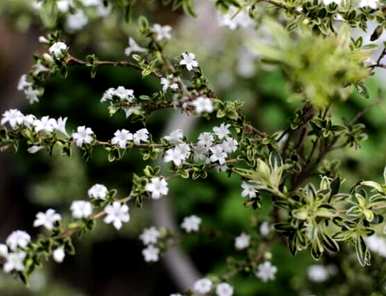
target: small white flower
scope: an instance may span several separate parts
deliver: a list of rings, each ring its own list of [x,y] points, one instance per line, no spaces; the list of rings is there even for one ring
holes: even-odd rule
[[[61,215],[55,212],[56,211],[52,209],[48,209],[45,213],[40,212],[36,214],[36,218],[34,222],[34,227],[38,227],[43,226],[47,229],[50,230],[53,228],[55,223],[61,220]]]
[[[233,287],[229,284],[225,282],[221,282],[223,283],[219,283],[216,288],[216,292],[217,296],[232,296],[234,292],[234,291]]]
[[[131,133],[127,130],[125,129],[121,129],[123,130],[118,130],[114,133],[114,137],[112,138],[111,142],[113,145],[117,145],[118,147],[123,149],[127,147],[128,142],[131,140],[133,140],[133,134]]]
[[[197,97],[191,104],[195,107],[195,111],[199,114],[206,112],[209,113],[213,112],[214,108],[213,105],[212,100],[206,97]]]
[[[7,236],[6,243],[11,250],[14,251],[19,247],[21,248],[25,248],[30,243],[31,239],[30,235],[27,232],[19,230],[15,230],[17,231],[13,231],[8,237]]]
[[[322,265],[311,265],[307,270],[307,275],[310,280],[310,281],[319,283],[324,282],[329,278],[329,271],[327,267]]]
[[[63,13],[64,13],[68,12],[70,8],[73,4],[72,0],[58,0],[57,3],[58,10]]]
[[[374,252],[383,257],[386,257],[386,240],[383,236],[382,238],[380,235],[373,234],[375,235],[370,236],[365,238],[365,242],[368,248],[373,252]]]
[[[171,35],[172,27],[168,25],[163,26],[159,24],[154,24],[151,29],[152,32],[156,35],[156,39],[157,41],[161,41],[165,39],[171,39]]]
[[[199,66],[197,60],[196,61],[196,57],[193,53],[189,53],[187,52],[182,54],[182,58],[180,62],[180,65],[184,65],[188,71],[192,71],[194,69],[192,68],[196,68]]]
[[[145,143],[148,142],[149,138],[149,133],[147,129],[145,128],[139,130],[134,133],[133,138],[134,143],[138,145],[142,143],[141,142]]]
[[[8,249],[7,245],[3,244],[0,244],[0,257],[7,257],[8,253]]]
[[[160,197],[168,194],[168,185],[165,179],[163,178],[157,177],[153,177],[150,182],[146,184],[145,189],[147,191],[151,193],[152,200],[153,199],[160,199]]]
[[[92,213],[92,205],[90,202],[86,201],[79,200],[77,201],[73,201],[71,205],[71,209],[73,218],[80,219],[84,218],[88,218]]]
[[[359,4],[359,7],[363,8],[364,7],[368,7],[372,9],[377,9],[379,2],[378,0],[361,0]]]
[[[31,86],[31,83],[27,81],[27,76],[28,75],[24,74],[20,77],[17,87],[17,90],[21,91],[25,89],[30,86]]]
[[[85,126],[81,126],[77,128],[77,132],[73,133],[72,136],[75,142],[76,146],[81,147],[85,144],[91,144],[94,139],[94,133],[91,128],[85,127]]]
[[[160,84],[161,82],[163,92],[166,92],[169,88],[175,91],[178,89],[178,84],[173,76],[174,75],[169,75],[165,78],[166,77],[162,77],[160,80]]]
[[[131,102],[134,98],[134,91],[131,89],[127,89],[121,86],[119,86],[119,87],[115,89],[114,95],[120,98],[121,100],[125,100]]]
[[[243,181],[241,185],[242,189],[241,195],[242,197],[255,198],[257,196],[256,187],[252,184],[248,182],[244,181]]]
[[[67,14],[67,16],[65,26],[68,32],[73,32],[77,31],[85,27],[88,23],[88,18],[86,14],[81,10],[77,10],[75,13]]]
[[[36,119],[34,122],[34,128],[36,132],[40,132],[51,133],[53,132],[57,125],[57,121],[55,119],[48,117],[50,116],[45,116],[40,119]]]
[[[165,162],[173,162],[177,167],[182,165],[181,164],[185,161],[186,158],[184,152],[179,149],[173,148],[166,151],[164,159]]]
[[[182,142],[184,136],[183,133],[182,129],[178,129],[172,132],[168,135],[163,137],[165,140],[172,144],[176,144]]]
[[[53,257],[55,261],[55,262],[60,263],[62,263],[65,257],[65,254],[64,247],[63,246],[56,248],[53,252]]]
[[[260,234],[264,237],[268,236],[271,230],[271,225],[266,221],[264,221],[260,226]]]
[[[248,248],[250,244],[250,236],[244,233],[242,233],[237,237],[235,239],[235,248],[238,250],[242,250]]]
[[[149,245],[149,246],[142,250],[142,253],[146,262],[156,262],[159,260],[159,256],[160,252],[159,248],[152,246],[154,245]]]
[[[59,132],[60,132],[65,135],[67,135],[66,126],[67,118],[64,118],[60,117],[56,120],[55,124],[54,129]]]
[[[272,265],[270,261],[266,261],[258,266],[258,268],[256,272],[256,276],[262,280],[264,282],[266,282],[270,280],[274,280],[275,279],[275,275],[277,271],[277,267]]]
[[[24,93],[26,97],[30,104],[36,103],[34,102],[39,102],[39,98],[40,92],[39,90],[35,89],[31,86],[28,87],[24,89]]]
[[[220,140],[221,140],[227,137],[230,133],[229,128],[230,126],[231,125],[222,123],[220,126],[216,127],[213,128],[213,131]]]
[[[232,153],[236,151],[237,150],[238,142],[234,139],[230,137],[228,137],[220,144],[224,151],[224,152],[228,153]]]
[[[23,271],[24,269],[24,260],[26,256],[26,253],[24,252],[14,252],[16,253],[11,253],[6,257],[6,261],[3,267],[4,271],[7,273],[8,273],[14,270],[19,271]]]
[[[108,192],[108,191],[107,187],[102,184],[94,184],[88,191],[88,195],[90,198],[104,200],[106,199]]]
[[[130,218],[128,211],[129,211],[129,207],[125,204],[121,204],[120,202],[116,201],[111,205],[106,206],[105,210],[106,216],[104,220],[105,223],[110,224],[112,223],[117,230],[121,228],[123,223],[125,223],[129,222]]]
[[[224,152],[222,145],[218,144],[210,148],[211,153],[210,160],[212,162],[217,162],[221,165],[225,164],[227,155],[228,154]]]
[[[206,294],[210,292],[213,286],[213,285],[212,281],[206,278],[204,278],[196,281],[193,286],[193,291],[201,295]]]
[[[130,37],[128,43],[129,46],[125,49],[125,54],[126,56],[130,56],[131,54],[136,52],[138,53],[142,53],[147,52],[147,49],[144,48],[138,45],[138,44],[134,39]]]
[[[5,111],[2,116],[1,123],[3,125],[5,125],[7,123],[9,124],[11,128],[15,129],[15,128],[23,123],[24,117],[24,116],[19,110],[15,109],[12,109]]]
[[[209,132],[204,132],[200,134],[198,138],[198,144],[205,147],[209,147],[213,145],[214,139],[213,134]]]
[[[194,232],[198,232],[199,230],[200,225],[202,221],[200,217],[193,215],[192,215],[188,217],[185,217],[181,225],[181,229],[182,228],[188,233]]]
[[[68,50],[68,46],[63,42],[56,42],[48,50],[51,55],[53,55],[54,58],[59,59],[63,58],[67,52]]]
[[[224,26],[229,28],[230,30],[234,30],[240,27],[242,28],[246,28],[251,26],[255,23],[254,22],[251,18],[246,10],[239,10],[235,8],[232,7],[232,8],[228,10],[226,14],[219,14],[218,19],[220,26]]]
[[[35,116],[31,114],[27,114],[29,115],[25,115],[23,119],[23,125],[26,127],[30,128],[34,126],[36,120],[37,120]]]
[[[27,150],[29,153],[34,154],[38,152],[43,149],[44,149],[44,147],[39,145],[34,145],[30,147]]]
[[[144,230],[140,236],[140,238],[145,245],[154,244],[156,244],[160,235],[160,234],[159,230],[154,227],[149,227],[151,228],[144,229]]]

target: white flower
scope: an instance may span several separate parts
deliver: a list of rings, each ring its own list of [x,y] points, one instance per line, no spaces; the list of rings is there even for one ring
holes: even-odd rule
[[[165,39],[171,39],[171,33],[172,27],[168,25],[162,26],[159,24],[154,24],[151,29],[152,32],[156,35],[156,39],[157,41],[161,41]]]
[[[172,162],[175,164],[173,165],[179,166],[184,162],[186,158],[184,152],[179,149],[173,148],[166,151],[164,159],[165,162]]]
[[[65,118],[59,117],[55,122],[55,127],[54,125],[55,130],[60,132],[65,135],[67,135],[66,126],[67,118]]]
[[[232,153],[236,151],[237,150],[238,142],[234,139],[230,137],[228,137],[220,144],[224,151],[224,152],[228,153]]]
[[[195,111],[199,114],[206,112],[209,113],[213,112],[214,108],[213,105],[212,100],[206,97],[197,97],[191,104],[195,107]]]
[[[257,196],[256,187],[252,184],[248,182],[244,181],[243,181],[241,185],[242,189],[241,196],[244,197],[253,198]]]
[[[146,184],[145,189],[147,191],[151,193],[152,200],[153,199],[160,199],[160,197],[168,194],[168,185],[165,179],[163,178],[157,177],[153,177],[150,182]]]
[[[185,217],[181,225],[181,229],[182,228],[188,233],[194,232],[198,232],[199,230],[200,225],[202,221],[200,217],[193,215],[192,215],[188,217]]]
[[[14,252],[16,253],[11,253],[6,257],[6,261],[4,264],[3,268],[6,273],[8,273],[14,270],[19,271],[23,271],[24,269],[24,260],[26,256],[26,253],[24,252]]]
[[[61,215],[55,212],[56,211],[52,209],[48,209],[45,213],[40,212],[36,214],[36,218],[33,225],[36,227],[44,226],[46,229],[51,230],[54,226],[55,223],[61,220]]]
[[[253,25],[253,21],[250,17],[247,11],[243,10],[239,11],[238,9],[232,7],[232,8],[228,10],[226,14],[219,14],[218,19],[220,26],[224,26],[230,28],[228,29],[234,30],[240,27],[245,28],[249,27],[249,26]]]
[[[230,133],[229,128],[230,126],[231,125],[222,123],[220,126],[216,127],[213,128],[213,130],[216,135],[220,140],[226,138]]]
[[[147,129],[145,128],[139,130],[134,133],[133,138],[134,143],[138,145],[142,142],[147,143],[149,139],[149,133]]]
[[[134,98],[134,91],[131,89],[127,89],[121,86],[119,86],[119,87],[115,89],[114,95],[120,98],[121,100],[125,100],[131,102]]]
[[[31,239],[30,235],[27,232],[19,230],[15,230],[17,231],[13,231],[8,237],[7,236],[6,243],[11,250],[14,251],[19,247],[21,248],[25,248],[30,243]]]
[[[264,237],[268,236],[271,230],[271,225],[266,221],[264,221],[260,226],[260,234]]]
[[[307,275],[310,280],[314,282],[320,283],[325,281],[328,279],[329,275],[329,271],[327,267],[322,265],[311,265],[307,270]]]
[[[30,147],[27,150],[29,153],[34,154],[38,152],[43,149],[44,149],[44,147],[39,145],[34,145]]]
[[[373,235],[365,238],[365,242],[368,248],[373,252],[374,252],[383,257],[386,257],[386,239],[378,235]]]
[[[160,80],[160,84],[161,82],[163,92],[166,92],[169,88],[173,90],[174,91],[178,89],[178,85],[175,78],[174,79],[173,75],[169,75],[165,78],[166,77],[162,77]]]
[[[275,275],[277,271],[277,267],[273,266],[270,261],[266,261],[258,266],[258,269],[255,274],[259,278],[264,282],[266,282],[270,280],[274,280],[275,279]]]
[[[61,246],[61,247],[56,248],[53,252],[53,257],[55,261],[55,262],[60,263],[62,263],[65,257],[65,254],[64,247]]]
[[[20,77],[17,87],[17,90],[21,91],[25,89],[30,86],[31,86],[31,83],[27,81],[27,76],[28,75],[24,74]]]
[[[145,245],[153,244],[157,243],[159,236],[160,238],[160,234],[159,230],[154,227],[150,227],[150,228],[145,229],[140,236],[140,238]]]
[[[233,287],[229,284],[225,282],[222,282],[218,284],[216,288],[216,292],[217,296],[232,296],[234,292],[234,291]]]
[[[205,294],[209,293],[211,290],[213,285],[212,281],[206,278],[204,278],[196,281],[193,286],[193,290],[194,292],[202,295]]]
[[[77,201],[73,201],[71,205],[71,209],[73,218],[80,219],[84,218],[88,218],[92,213],[92,206],[90,202],[86,201],[79,200]]]
[[[204,132],[200,134],[198,138],[198,144],[205,147],[209,147],[213,145],[214,139],[213,134],[208,132]]]
[[[211,153],[210,160],[212,162],[219,162],[220,166],[221,165],[225,164],[227,155],[228,154],[224,152],[222,145],[218,144],[210,148]]]
[[[35,89],[31,86],[28,87],[24,89],[24,93],[26,97],[30,104],[36,103],[34,102],[39,102],[39,98],[40,92],[39,90]]]
[[[3,244],[0,244],[0,257],[6,257],[8,254],[8,249],[7,245]]]
[[[248,248],[250,244],[250,236],[244,233],[242,233],[237,237],[235,239],[235,248],[238,250],[242,250]]]
[[[196,68],[199,66],[195,56],[193,53],[189,53],[187,52],[182,54],[182,58],[180,62],[180,65],[184,65],[188,71],[190,71],[194,69],[192,68]]]
[[[159,248],[152,246],[154,245],[149,245],[149,246],[142,250],[142,253],[146,262],[156,262],[159,260],[159,256],[160,252]]]
[[[88,195],[90,198],[104,200],[106,199],[108,192],[108,191],[107,187],[101,184],[94,184],[88,191]]]
[[[34,128],[36,132],[40,132],[51,133],[53,132],[57,125],[57,121],[54,119],[49,117],[49,116],[45,116],[40,119],[36,119],[33,124],[34,124]]]
[[[1,123],[3,125],[5,125],[7,123],[9,124],[11,128],[15,129],[15,128],[23,123],[24,117],[24,116],[19,110],[15,109],[12,109],[5,111],[2,116]]]
[[[23,125],[29,128],[32,128],[30,127],[34,126],[35,121],[37,120],[35,116],[30,114],[26,115],[25,115],[23,119]]]
[[[85,127],[86,126],[81,126],[77,128],[77,132],[73,133],[72,136],[75,141],[75,143],[78,147],[82,147],[85,144],[91,144],[94,138],[94,134],[91,128]]]
[[[172,132],[168,135],[163,137],[165,140],[172,144],[176,144],[182,141],[184,136],[183,133],[182,129],[178,129]]]
[[[121,204],[120,202],[116,201],[111,205],[106,206],[105,210],[106,216],[104,220],[105,223],[110,224],[112,223],[117,230],[119,230],[122,226],[123,222],[125,223],[129,222],[130,218],[128,211],[129,211],[129,207],[125,204]]]
[[[112,138],[111,142],[113,145],[117,145],[118,147],[123,149],[127,147],[128,142],[131,140],[133,140],[133,134],[131,133],[127,130],[125,129],[121,129],[123,130],[118,130],[114,133],[114,137]]]
[[[48,50],[51,55],[53,55],[54,58],[59,59],[63,58],[67,52],[68,50],[68,46],[63,42],[56,42]]]
[[[77,10],[76,12],[71,14],[67,14],[67,16],[65,26],[67,30],[67,31],[72,32],[77,31],[85,27],[88,23],[88,18],[86,14],[81,10]]]
[[[363,8],[364,7],[368,7],[372,9],[377,9],[379,2],[378,0],[361,0],[359,4],[359,7]]]
[[[138,44],[134,39],[130,37],[128,43],[129,46],[125,49],[125,54],[126,56],[130,56],[131,54],[136,52],[141,53],[147,52],[148,51],[144,48],[138,45]]]
[[[64,13],[68,12],[70,8],[73,4],[72,0],[58,0],[57,5],[59,11],[63,13]]]

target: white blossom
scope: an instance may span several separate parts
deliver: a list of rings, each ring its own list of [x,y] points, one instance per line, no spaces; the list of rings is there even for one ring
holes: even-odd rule
[[[86,126],[81,126],[77,128],[77,132],[73,133],[72,136],[75,141],[75,143],[78,147],[82,147],[85,144],[91,144],[94,139],[94,133],[91,128],[85,127]]]
[[[149,227],[151,228],[144,229],[144,230],[140,236],[140,238],[145,245],[154,244],[156,244],[160,236],[160,233],[158,229],[154,227]]]
[[[220,140],[221,140],[227,137],[230,133],[229,128],[230,126],[231,125],[222,123],[221,125],[213,128],[213,131]]]
[[[23,271],[24,269],[24,260],[26,256],[26,253],[24,252],[14,252],[16,253],[11,253],[6,257],[6,261],[4,264],[3,268],[6,273],[8,273],[14,270],[19,271]]]
[[[149,141],[149,133],[147,129],[146,128],[142,128],[134,133],[133,138],[134,143],[138,145],[142,143],[141,142],[145,143]]]
[[[106,186],[102,184],[94,184],[88,191],[88,195],[90,198],[104,200],[106,199],[108,192],[108,190]]]
[[[160,80],[160,84],[161,82],[163,92],[166,92],[169,88],[174,91],[176,91],[178,88],[179,87],[177,81],[173,76],[172,74],[171,74],[166,77],[167,78],[163,77]]]
[[[63,13],[64,13],[68,12],[70,8],[73,4],[73,1],[71,0],[58,0],[56,4],[57,4],[58,10]]]
[[[30,147],[27,150],[27,152],[31,153],[29,154],[34,154],[38,152],[43,149],[44,149],[44,147],[39,145],[34,145]]]
[[[159,256],[160,252],[159,248],[156,247],[152,245],[148,245],[145,249],[142,250],[143,257],[144,255],[144,260],[147,262],[156,262],[159,260]]]
[[[216,288],[216,295],[219,296],[232,296],[234,292],[234,291],[233,287],[229,284],[225,282],[222,282],[218,284]]]
[[[314,265],[311,265],[307,270],[307,275],[310,280],[311,281],[319,283],[324,282],[329,278],[329,271],[327,267],[322,265],[316,265],[318,264]]]
[[[151,29],[151,31],[155,34],[156,38],[157,41],[161,41],[165,39],[171,39],[171,35],[172,27],[168,25],[163,26],[159,24],[154,24]]]
[[[56,131],[58,131],[65,135],[67,135],[66,127],[67,119],[68,118],[65,118],[59,117],[56,121],[55,127],[54,127]]]
[[[173,149],[168,149],[165,154],[164,161],[167,162],[173,162],[177,167],[182,165],[181,164],[186,160],[185,155],[180,149],[172,148]]]
[[[193,53],[189,53],[187,52],[182,54],[182,58],[180,62],[180,66],[181,65],[185,66],[188,71],[192,71],[193,69],[198,67],[199,66],[197,60],[196,61],[196,57]]]
[[[3,244],[0,244],[0,257],[6,257],[8,254],[8,249],[7,245]]]
[[[234,30],[241,27],[241,28],[245,28],[249,27],[255,23],[253,21],[246,10],[239,10],[235,8],[231,7],[225,14],[219,14],[218,19],[220,26],[228,27],[229,29]]]
[[[129,46],[125,49],[125,54],[126,56],[130,56],[131,54],[136,52],[139,53],[143,53],[148,51],[144,48],[138,45],[138,44],[134,39],[130,37],[128,43]]]
[[[67,16],[65,26],[68,32],[74,32],[83,29],[88,23],[88,18],[86,14],[81,10],[77,10],[75,13],[67,14]]]
[[[130,218],[128,211],[129,211],[129,207],[125,204],[121,204],[120,202],[116,201],[111,205],[106,206],[105,210],[106,216],[104,220],[105,223],[110,224],[112,223],[117,230],[121,228],[123,223],[125,223],[129,222]]]
[[[230,137],[228,137],[220,144],[225,153],[232,153],[236,151],[237,150],[238,142],[234,139]]]
[[[21,230],[15,230],[17,231],[13,231],[8,237],[7,236],[6,243],[11,250],[14,251],[19,247],[21,248],[25,248],[30,243],[31,239],[30,235],[26,232]]]
[[[55,261],[55,262],[60,263],[62,263],[65,257],[65,251],[63,246],[56,248],[53,252],[53,257]]]
[[[88,218],[92,213],[92,205],[91,203],[87,201],[77,200],[78,201],[73,201],[71,205],[71,209],[73,218],[80,219],[84,218]]]
[[[184,136],[183,133],[182,129],[178,129],[172,132],[168,135],[163,137],[166,141],[172,144],[176,144],[181,142],[182,141]]]
[[[127,147],[128,142],[131,140],[133,140],[133,134],[131,133],[127,130],[125,129],[121,129],[123,130],[118,130],[114,133],[114,137],[112,138],[111,142],[113,145],[117,145],[118,147],[123,149]]]
[[[196,98],[191,104],[195,107],[195,111],[199,114],[206,112],[209,113],[213,112],[214,109],[212,101],[210,98],[204,97],[201,96],[201,97]]]
[[[210,161],[213,162],[217,162],[221,165],[225,164],[226,160],[227,154],[228,153],[224,152],[222,145],[218,144],[210,148],[211,155],[210,157]]]
[[[206,278],[203,278],[196,281],[193,286],[193,291],[201,295],[206,294],[210,292],[213,286],[213,285],[212,281]]]
[[[188,233],[194,232],[198,232],[199,230],[200,225],[202,221],[200,217],[193,215],[192,215],[188,217],[185,217],[181,225],[181,229],[182,228]]]
[[[364,7],[368,7],[372,9],[377,9],[378,5],[379,5],[379,1],[377,0],[360,0],[359,5],[359,7],[363,8]]]
[[[34,122],[34,128],[36,132],[40,132],[51,133],[53,132],[57,125],[57,123],[55,119],[48,117],[50,116],[45,116],[40,119],[36,119]]]
[[[36,218],[33,225],[36,227],[44,226],[46,229],[51,230],[54,226],[55,223],[61,220],[61,215],[57,213],[56,212],[56,211],[52,209],[48,209],[45,213],[41,212],[40,212],[36,214]]]
[[[386,257],[386,240],[385,238],[375,234],[375,235],[370,236],[365,238],[365,242],[368,248],[373,252],[374,252],[383,257]]]
[[[244,181],[243,181],[241,185],[242,189],[241,195],[242,197],[255,198],[257,195],[256,186],[248,182]]]
[[[134,91],[131,89],[126,89],[125,87],[121,86],[120,86],[116,88],[110,88],[107,90],[105,92],[102,97],[101,102],[111,101],[114,97],[118,97],[121,101],[125,101],[129,102],[129,103],[133,101],[135,97],[134,96]]]
[[[19,110],[15,109],[12,109],[5,111],[2,116],[1,123],[2,125],[9,124],[11,128],[15,129],[15,128],[23,123],[24,117],[24,116]]]
[[[23,119],[23,125],[26,127],[30,128],[34,126],[36,119],[36,117],[34,115],[30,114],[26,115],[25,115]]]
[[[258,266],[258,268],[256,272],[256,276],[264,282],[266,282],[270,280],[274,280],[275,279],[275,275],[277,271],[277,267],[272,265],[273,264],[269,261],[266,261]]]
[[[68,46],[63,42],[57,42],[52,45],[51,46],[48,51],[49,51],[50,54],[53,55],[54,58],[59,59],[63,58],[67,52],[68,50]]]
[[[198,144],[203,146],[205,147],[209,147],[213,145],[214,139],[213,134],[209,132],[204,132],[200,134],[198,138]]]
[[[160,199],[162,195],[163,196],[168,194],[168,185],[165,179],[163,178],[157,177],[153,177],[150,182],[146,184],[145,189],[147,191],[151,193],[152,200],[153,199]]]
[[[243,250],[249,247],[250,243],[250,236],[244,233],[242,233],[237,237],[235,239],[235,248],[238,250]]]
[[[27,81],[27,76],[28,75],[24,74],[20,77],[17,87],[17,90],[21,91],[25,89],[30,86],[31,86],[31,83]]]
[[[260,234],[264,237],[268,236],[271,230],[271,225],[266,221],[264,221],[260,226],[259,231],[260,229]]]
[[[39,90],[35,89],[31,86],[28,87],[24,89],[24,93],[26,97],[30,104],[36,103],[34,102],[39,102],[39,98],[40,92]]]

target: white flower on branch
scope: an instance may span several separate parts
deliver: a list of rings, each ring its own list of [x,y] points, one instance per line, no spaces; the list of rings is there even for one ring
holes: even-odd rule
[[[273,264],[269,261],[266,261],[258,266],[258,268],[255,274],[256,274],[256,276],[264,282],[270,281],[275,279],[275,275],[277,271],[277,267],[272,265]]]
[[[206,294],[210,292],[213,286],[213,285],[212,281],[206,278],[203,278],[196,281],[193,286],[193,291],[196,293],[201,295]]]
[[[250,243],[250,236],[244,233],[242,233],[237,237],[235,239],[235,248],[238,250],[243,250],[249,247]]]
[[[18,248],[25,248],[30,243],[31,239],[30,235],[26,232],[21,230],[15,230],[17,231],[13,231],[8,237],[7,236],[6,243],[11,250],[14,251]]]
[[[164,161],[167,162],[172,162],[177,166],[181,166],[189,156],[190,154],[190,146],[184,143],[180,143],[182,144],[179,144],[174,148],[167,150],[165,154]]]
[[[201,218],[195,215],[192,215],[188,217],[185,217],[181,225],[181,229],[182,228],[188,233],[194,232],[198,232],[200,227],[201,222],[202,222]]]
[[[213,112],[214,109],[213,104],[211,99],[206,97],[197,97],[191,104],[195,107],[195,111],[199,114],[206,112],[209,113]]]
[[[76,132],[72,134],[72,138],[74,139],[76,146],[81,147],[85,144],[91,144],[94,139],[94,133],[91,128],[85,127],[86,126],[81,126],[77,128],[77,132]]]
[[[118,97],[119,99],[123,101],[132,102],[134,99],[134,91],[131,89],[127,89],[121,86],[120,86],[116,88],[110,88],[107,90],[105,92],[102,97],[101,102],[104,102],[113,100],[114,97]]]
[[[118,130],[114,133],[114,137],[112,138],[111,142],[113,145],[117,145],[118,147],[123,149],[127,147],[128,142],[131,140],[133,140],[133,134],[131,133],[127,130],[125,129],[121,129],[123,130]]]
[[[230,133],[229,129],[230,125],[228,124],[222,123],[221,125],[213,128],[213,131],[220,140],[221,140],[227,137]]]
[[[223,149],[222,145],[218,144],[210,148],[211,153],[210,160],[212,162],[217,162],[221,165],[225,164],[227,156],[227,154]]]
[[[79,200],[77,201],[73,201],[71,205],[71,209],[73,218],[77,219],[88,218],[92,213],[92,205],[90,202],[86,201]]]
[[[6,273],[8,273],[14,270],[17,271],[23,271],[25,267],[24,266],[24,260],[26,256],[26,253],[24,252],[17,252],[13,253],[7,254],[6,261],[4,264],[3,268]]]
[[[216,288],[216,295],[219,296],[232,296],[234,292],[234,288],[229,284],[225,282],[222,282],[218,284]]]
[[[183,133],[182,129],[178,129],[172,132],[168,135],[163,137],[166,141],[172,144],[176,144],[182,142],[184,136]]]
[[[36,227],[44,226],[46,229],[51,230],[54,226],[55,223],[61,220],[61,215],[55,212],[56,211],[52,209],[48,209],[45,213],[41,212],[40,212],[36,214],[36,218],[33,225]]]
[[[316,265],[311,265],[307,270],[307,275],[310,280],[310,281],[314,282],[319,283],[325,282],[329,277],[329,271],[327,267],[322,265]]]
[[[180,62],[180,65],[185,66],[188,71],[192,71],[193,69],[198,67],[199,65],[196,59],[196,56],[192,53],[184,52],[186,53],[182,53],[182,58]]]
[[[63,246],[56,248],[53,252],[53,257],[54,261],[58,263],[62,263],[65,257],[65,251]]]
[[[17,90],[21,91],[25,89],[30,86],[31,86],[31,83],[27,81],[27,76],[28,75],[24,74],[20,77],[17,87]]]
[[[156,244],[160,236],[160,233],[158,229],[153,226],[153,227],[148,228],[143,230],[142,235],[141,233],[140,238],[144,244],[144,245],[155,244]]]
[[[3,125],[4,125],[8,123],[12,129],[14,129],[23,123],[24,117],[24,116],[19,110],[15,109],[12,109],[5,111],[2,116],[1,123]]]
[[[54,58],[59,59],[63,58],[67,53],[68,49],[68,46],[63,42],[57,42],[52,45],[51,46],[48,51]]]
[[[174,75],[169,75],[165,78],[166,77],[162,77],[160,80],[160,84],[161,82],[163,92],[166,92],[169,88],[174,91],[176,91],[178,88],[179,87],[177,81],[173,76]]]
[[[168,185],[165,179],[163,178],[157,177],[153,177],[150,182],[146,184],[145,189],[147,191],[151,193],[152,200],[153,199],[159,199],[163,196],[167,195],[168,193]]]
[[[145,261],[148,262],[155,262],[159,261],[159,256],[160,252],[159,248],[156,247],[152,245],[148,245],[144,250],[143,248],[142,253]]]
[[[142,128],[134,133],[133,138],[133,142],[138,145],[142,143],[145,143],[149,141],[149,133],[147,129],[146,128]]]
[[[129,211],[129,207],[125,204],[121,204],[121,202],[117,201],[115,201],[112,205],[108,205],[105,209],[106,216],[103,221],[107,224],[113,224],[116,229],[118,230],[122,227],[123,223],[125,223],[129,222],[130,218],[128,211]]]
[[[267,221],[264,221],[260,226],[259,230],[261,235],[264,237],[268,236],[271,231],[272,227]]]
[[[102,184],[94,184],[88,191],[88,195],[90,198],[104,200],[106,199],[108,192],[108,190],[106,186]]]
[[[212,146],[214,141],[214,137],[212,133],[208,132],[204,132],[200,134],[198,138],[198,144],[205,147],[210,147]]]
[[[147,52],[147,49],[144,48],[138,45],[138,44],[134,39],[130,37],[128,41],[128,45],[129,45],[125,50],[125,54],[126,56],[130,56],[133,53],[143,53]]]
[[[372,9],[377,9],[378,5],[379,5],[379,1],[377,0],[361,0],[359,3],[359,7],[363,8],[364,7],[368,7]]]
[[[40,132],[51,133],[53,132],[57,125],[57,123],[55,119],[48,117],[50,116],[45,116],[40,119],[36,119],[34,122],[34,128],[36,132]]]
[[[241,195],[242,197],[255,198],[257,195],[256,186],[248,182],[244,181],[243,181],[241,185],[242,189]]]
[[[228,137],[220,144],[224,151],[224,152],[228,153],[232,153],[236,151],[237,150],[238,142],[234,139],[230,137]]]
[[[155,34],[155,38],[157,41],[161,41],[165,39],[171,39],[171,35],[172,27],[168,25],[163,26],[159,24],[154,24],[151,29],[151,31]]]

